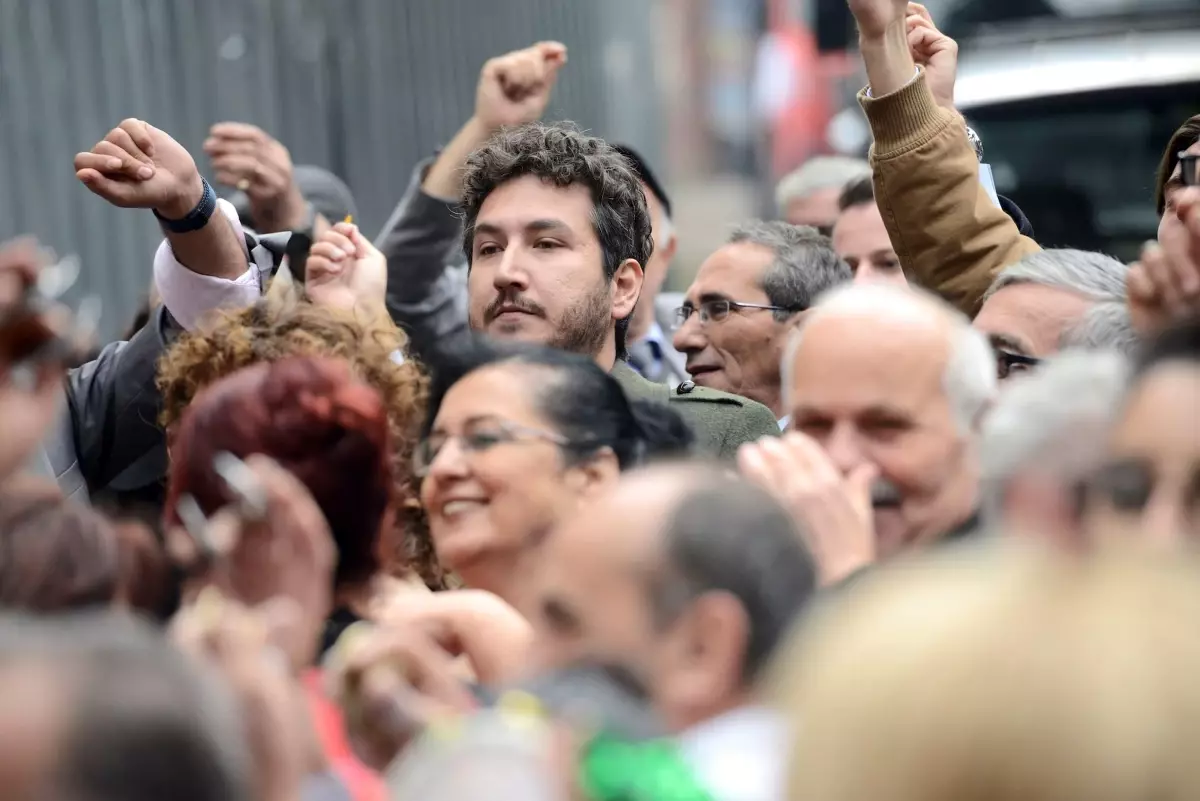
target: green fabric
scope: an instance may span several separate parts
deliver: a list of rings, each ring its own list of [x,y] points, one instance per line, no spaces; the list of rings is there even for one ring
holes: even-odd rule
[[[654,741],[639,743],[629,743],[602,736],[594,739],[584,749],[580,766],[580,784],[590,801],[714,801],[713,797],[702,785],[689,766],[685,763],[674,744],[668,741]]]
[[[665,403],[678,412],[695,433],[697,445],[703,453],[724,460],[733,460],[741,444],[756,441],[764,436],[780,436],[778,423],[773,414],[763,405],[742,397],[694,385],[688,382],[673,387],[648,381],[623,362],[619,360],[610,373],[620,384],[629,398]]]

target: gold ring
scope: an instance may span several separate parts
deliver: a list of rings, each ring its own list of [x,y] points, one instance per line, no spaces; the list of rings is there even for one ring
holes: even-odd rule
[[[250,186],[250,180],[245,178],[239,180],[236,187],[239,191],[246,192]]]

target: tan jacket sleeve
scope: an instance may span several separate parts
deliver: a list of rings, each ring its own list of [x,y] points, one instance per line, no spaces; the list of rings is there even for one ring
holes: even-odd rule
[[[961,116],[936,105],[922,71],[915,80],[896,92],[880,98],[867,98],[865,90],[858,96],[872,128],[874,143],[871,154],[876,199],[892,243],[907,277],[935,292],[973,318],[977,312],[996,272],[1040,248],[1035,241],[1021,235],[1013,220],[993,202],[978,178],[978,158],[966,136]]]

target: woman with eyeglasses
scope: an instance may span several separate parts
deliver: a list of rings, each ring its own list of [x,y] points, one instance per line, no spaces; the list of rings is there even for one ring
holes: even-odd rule
[[[1113,430],[1108,463],[1084,486],[1085,521],[1093,535],[1102,540],[1138,540],[1158,546],[1174,547],[1187,542],[1200,546],[1200,317],[1165,332],[1147,348],[1137,364],[1121,415]]]
[[[442,568],[453,571],[467,587],[489,591],[517,606],[523,564],[531,551],[562,515],[572,513],[579,501],[614,483],[620,473],[654,458],[688,453],[693,435],[679,416],[664,405],[628,400],[616,380],[586,357],[545,348],[474,344],[469,351],[441,359],[435,366],[426,434],[417,451],[417,469],[432,542]]]

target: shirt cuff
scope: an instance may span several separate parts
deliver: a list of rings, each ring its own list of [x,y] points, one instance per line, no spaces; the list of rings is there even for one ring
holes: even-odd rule
[[[920,67],[917,65],[912,79],[904,85],[906,86],[910,85],[917,80],[920,75]],[[865,89],[865,96],[868,98],[873,98],[870,85],[868,84]]]
[[[248,263],[247,271],[234,280],[203,275],[192,271],[177,260],[166,238],[160,244],[154,256],[154,278],[156,287],[164,305],[179,324],[187,331],[192,331],[203,316],[213,310],[225,308],[241,308],[252,305],[262,296],[263,277],[260,267],[251,259],[246,247],[245,233],[234,207],[226,200],[218,199],[218,208],[231,223]]]

